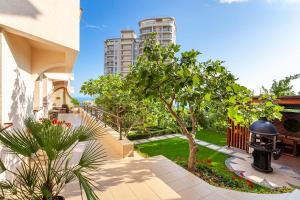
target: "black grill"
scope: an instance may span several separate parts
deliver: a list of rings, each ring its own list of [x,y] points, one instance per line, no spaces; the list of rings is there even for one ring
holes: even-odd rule
[[[272,172],[273,170],[271,166],[271,158],[273,154],[274,159],[279,159],[281,153],[280,149],[276,147],[278,133],[276,127],[270,122],[266,120],[262,119],[252,123],[249,129],[250,129],[251,135],[250,147],[253,148],[253,161],[252,166],[257,170],[263,172]]]

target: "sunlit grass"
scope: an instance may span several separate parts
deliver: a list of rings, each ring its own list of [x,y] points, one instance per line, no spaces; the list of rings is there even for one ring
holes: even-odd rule
[[[209,130],[201,130],[197,132],[196,137],[197,139],[201,140],[214,144],[221,146],[225,146],[227,142],[226,143],[227,139],[226,136],[226,132],[220,132]]]

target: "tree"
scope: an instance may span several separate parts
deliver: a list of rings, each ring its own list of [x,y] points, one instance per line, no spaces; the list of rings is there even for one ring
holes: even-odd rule
[[[196,117],[196,113],[201,112],[207,108],[208,103],[211,107],[225,102],[229,97],[226,88],[232,86],[235,82],[235,78],[223,65],[222,61],[215,61],[209,60],[205,62],[198,62],[197,58],[200,52],[193,50],[181,53],[181,56],[176,56],[180,49],[179,45],[172,44],[166,47],[161,46],[155,39],[155,35],[145,42],[144,53],[139,57],[137,62],[132,68],[128,78],[134,83],[133,92],[146,98],[150,98],[159,99],[166,107],[168,111],[176,120],[183,134],[188,138],[189,147],[188,170],[194,171],[196,160],[196,155],[198,148],[194,138],[198,126]],[[188,130],[189,122],[191,123],[192,129],[191,131]],[[188,121],[186,118],[188,115]]]
[[[79,106],[80,104],[79,100],[75,98],[73,98],[72,97],[71,102],[74,106]]]
[[[122,79],[120,75],[116,74],[109,74],[111,75],[101,76],[97,79],[91,79],[85,82],[84,83],[81,88],[81,92],[96,97],[95,103],[99,106],[104,110],[122,118],[122,122],[124,130],[124,135],[126,136],[133,126],[140,122],[144,118],[149,114],[150,107],[153,105],[149,100],[141,98],[138,96],[133,94],[130,89],[131,87],[130,81],[126,79]],[[121,128],[120,122],[117,122],[119,129]]]
[[[253,122],[259,119],[265,119],[271,121],[275,119],[281,119],[282,115],[281,112],[283,109],[283,107],[275,104],[273,102],[276,98],[276,96],[271,94],[267,91],[261,94],[255,102],[254,95],[250,90],[243,86],[236,84],[232,87],[228,87],[227,89],[231,96],[228,101],[228,117],[234,120],[236,124],[247,127]]]
[[[284,96],[289,96],[296,95],[296,94],[293,90],[293,86],[291,85],[291,81],[295,80],[299,78],[300,78],[300,74],[297,74],[293,75],[286,77],[285,78],[278,81],[274,80],[273,81],[271,88],[269,90],[264,87],[262,87],[262,89],[264,92],[268,92],[272,94],[272,95],[276,95],[277,97]]]

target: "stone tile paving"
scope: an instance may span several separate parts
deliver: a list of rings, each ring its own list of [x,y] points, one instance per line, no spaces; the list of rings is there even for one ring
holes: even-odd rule
[[[300,187],[300,173],[298,173],[290,167],[284,165],[272,163],[273,170],[274,169],[273,173],[262,173],[256,170],[251,167],[252,159],[251,154],[245,153],[240,150],[223,146],[223,147],[213,144],[197,139],[195,139],[196,143],[200,145],[211,149],[231,156],[230,158],[225,161],[226,166],[232,171],[238,175],[250,180],[256,183],[272,188],[285,186],[290,187]],[[138,140],[134,141],[135,144],[139,144],[151,141],[161,140],[170,138],[179,137],[183,139],[187,139],[186,137],[180,134],[170,134],[172,135],[167,135],[155,137],[145,140]]]

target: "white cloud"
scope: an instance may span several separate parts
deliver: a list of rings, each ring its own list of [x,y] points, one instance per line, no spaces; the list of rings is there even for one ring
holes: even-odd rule
[[[300,0],[266,0],[267,3],[277,3],[275,2],[280,3],[295,4],[300,3]]]
[[[102,26],[91,24],[90,24],[82,18],[81,20],[82,24],[82,28],[92,29],[96,30],[101,31],[109,26],[106,25],[104,24],[100,25]]]
[[[225,4],[238,3],[246,2],[249,0],[219,0],[220,3]]]
[[[265,0],[266,2],[271,4],[272,3],[280,3],[293,4],[297,4],[299,3],[300,5],[300,0]],[[219,3],[225,4],[240,3],[247,2],[251,0],[219,0]]]
[[[285,0],[286,3],[295,4],[299,4],[300,2],[300,0]]]

